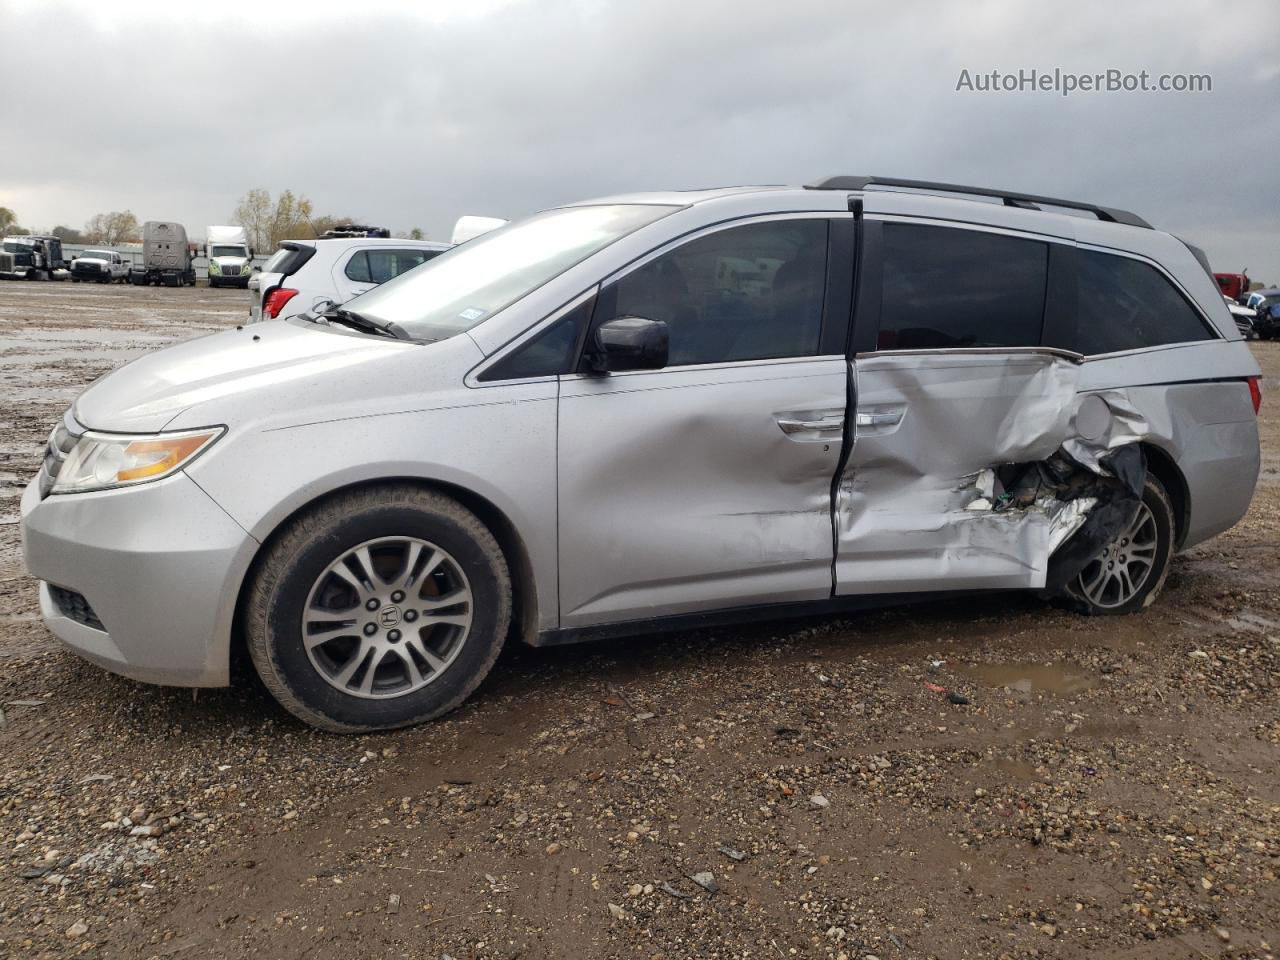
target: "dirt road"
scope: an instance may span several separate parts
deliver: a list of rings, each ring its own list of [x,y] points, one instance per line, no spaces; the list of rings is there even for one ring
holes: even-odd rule
[[[244,292],[0,283],[0,891],[0,957],[508,958],[705,957],[924,958],[1270,958],[1280,940],[1280,343],[1254,347],[1265,371],[1264,470],[1251,514],[1235,530],[1178,558],[1162,599],[1140,616],[1084,619],[1018,596],[896,608],[843,621],[818,620],[643,638],[550,651],[509,650],[471,704],[438,723],[398,734],[346,739],[310,732],[277,707],[250,678],[231,690],[192,692],[147,687],[110,676],[57,649],[36,619],[34,583],[23,572],[17,540],[18,499],[52,423],[90,379],[147,349],[239,322],[245,312]],[[955,706],[932,686],[960,692],[972,702]]]

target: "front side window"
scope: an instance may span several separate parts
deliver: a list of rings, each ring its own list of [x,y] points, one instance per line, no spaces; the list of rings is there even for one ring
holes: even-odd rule
[[[1199,315],[1168,279],[1152,266],[1139,260],[1097,251],[1081,249],[1076,254],[1077,289],[1075,335],[1071,348],[1087,356],[1162,345],[1206,340],[1213,337]]]
[[[817,355],[824,304],[828,228],[826,220],[788,220],[737,226],[692,240],[623,277],[601,295],[595,318],[596,324],[624,315],[664,321],[669,327],[669,366]]]
[[[1042,242],[980,231],[926,225],[886,223],[883,228],[883,271],[881,312],[877,345],[880,350],[932,349],[953,347],[1019,347],[1040,345],[1048,270],[1048,245]]]
[[[630,233],[678,209],[674,206],[639,204],[609,204],[554,209],[502,227],[446,251],[418,269],[409,271],[350,301],[346,307],[376,320],[395,322],[416,339],[439,340],[470,329],[588,257]]]

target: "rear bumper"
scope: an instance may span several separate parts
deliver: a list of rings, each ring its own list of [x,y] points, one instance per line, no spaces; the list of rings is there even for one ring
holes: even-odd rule
[[[41,613],[50,631],[73,652],[113,672],[144,682],[183,686],[225,686],[229,681],[229,645],[238,588],[258,544],[183,473],[162,481],[114,491],[46,497],[41,501],[36,480],[26,489],[21,506],[24,555],[29,572],[40,580]],[[104,629],[95,629],[79,611],[62,608],[49,584],[80,594]]]

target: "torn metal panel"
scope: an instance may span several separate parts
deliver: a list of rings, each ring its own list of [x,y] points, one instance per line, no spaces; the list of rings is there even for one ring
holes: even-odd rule
[[[1073,417],[1071,434],[1063,442],[1063,450],[1078,463],[1097,473],[1107,473],[1100,461],[1109,453],[1122,446],[1139,441],[1151,434],[1147,418],[1134,406],[1125,390],[1106,390],[1083,395],[1079,400]]]
[[[1050,524],[1049,545],[1049,552],[1051,556],[1084,525],[1089,512],[1098,502],[1097,497],[1083,497],[1070,501],[1053,500],[1045,499],[1043,508],[1048,512]]]
[[[859,357],[855,366],[857,407],[854,447],[837,489],[837,594],[933,590],[942,582],[950,588],[1042,587],[1053,542],[1053,524],[1048,510],[994,510],[995,482],[987,474],[997,465],[1047,460],[1071,435],[1079,377],[1079,358],[1053,350],[977,351],[927,351]],[[967,510],[978,499],[987,499],[993,510]]]
[[[1146,479],[1146,459],[1142,447],[1136,443],[1129,443],[1112,451],[1098,461],[1099,474],[1089,474],[1080,471],[1070,489],[1059,495],[1065,497],[1091,498],[1096,502],[1087,512],[1077,530],[1053,551],[1045,584],[1046,590],[1059,591],[1075,578],[1100,551],[1131,523],[1141,502]]]

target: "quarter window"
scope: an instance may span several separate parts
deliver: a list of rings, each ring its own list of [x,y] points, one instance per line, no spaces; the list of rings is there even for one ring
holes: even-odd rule
[[[591,319],[594,301],[588,299],[480,375],[478,380],[489,381],[558,375],[571,372],[582,331]]]
[[[1070,348],[1086,356],[1162,345],[1206,340],[1212,337],[1200,316],[1166,277],[1149,264],[1131,258],[1090,250],[1079,250],[1076,255],[1077,293],[1075,335]]]
[[[597,324],[621,316],[639,316],[668,323],[670,366],[816,355],[818,351],[826,280],[827,228],[826,220],[781,220],[729,228],[688,242],[620,279],[601,295],[594,319]]]
[[[954,347],[1011,347],[1038,346],[1041,340],[1047,279],[1048,243],[978,231],[926,225],[887,223],[883,227],[883,271],[881,311],[877,345],[880,350],[927,349]]]

